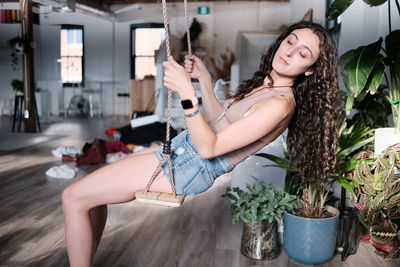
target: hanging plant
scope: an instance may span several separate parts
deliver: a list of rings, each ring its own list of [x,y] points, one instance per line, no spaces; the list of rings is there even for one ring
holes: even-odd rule
[[[23,93],[24,88],[23,81],[14,79],[13,81],[12,79],[11,85],[14,91],[18,92]]]
[[[24,54],[30,47],[30,43],[24,39],[18,36],[7,41],[7,45],[12,49],[11,55],[12,59],[12,65],[14,70],[18,70],[19,68],[19,60],[20,56]]]

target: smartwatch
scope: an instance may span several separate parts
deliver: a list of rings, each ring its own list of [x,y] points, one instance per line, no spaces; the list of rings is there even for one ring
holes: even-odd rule
[[[199,103],[197,97],[194,97],[190,99],[185,99],[180,101],[183,109],[188,109],[192,108]]]

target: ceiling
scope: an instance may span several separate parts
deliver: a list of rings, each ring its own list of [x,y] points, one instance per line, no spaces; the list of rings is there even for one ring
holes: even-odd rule
[[[144,4],[161,3],[161,0],[32,0],[33,4],[38,6],[42,5],[49,6],[55,11],[65,12],[65,10],[69,11],[73,11],[76,9],[84,10],[90,13],[97,13],[97,15],[101,14],[102,15],[115,17],[115,12],[119,9],[114,7],[117,5],[122,9],[129,5],[138,4]],[[286,2],[290,0],[228,0],[228,2],[247,1],[251,2],[260,1],[282,2]],[[186,0],[189,2],[216,2],[218,1],[212,0]],[[183,0],[166,0],[168,3],[173,2],[183,2]],[[19,0],[7,0],[3,2],[19,2]],[[110,6],[114,6],[113,10]]]

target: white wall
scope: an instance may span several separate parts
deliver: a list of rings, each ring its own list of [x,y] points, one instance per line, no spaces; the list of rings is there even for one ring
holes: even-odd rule
[[[213,56],[218,60],[221,53],[226,52],[226,48],[234,52],[236,36],[239,31],[273,31],[278,29],[284,24],[290,24],[301,19],[310,8],[314,8],[314,21],[325,24],[325,1],[321,0],[291,0],[288,2],[197,2],[188,4],[189,18],[190,24],[194,17],[202,24],[203,30],[199,38],[200,42],[200,46],[205,48],[209,56]],[[115,67],[116,65],[116,79],[119,83],[115,88],[129,88],[129,81],[125,78],[129,76],[129,56],[129,24],[149,22],[163,23],[161,4],[155,4],[141,5],[139,4],[130,10],[124,12],[118,13],[115,33],[117,42]],[[183,3],[171,3],[167,5],[168,7],[168,13],[171,32],[178,37],[183,37],[186,31],[184,14]],[[210,9],[210,14],[206,15],[197,15],[197,8],[200,6],[208,6]]]
[[[262,31],[277,30],[284,24],[290,24],[301,19],[309,8],[313,8],[315,21],[323,24],[325,20],[324,16],[325,12],[325,1],[317,0],[291,0],[288,2],[195,2],[188,5],[190,23],[195,16],[203,27],[203,31],[199,37],[201,46],[206,48],[209,55],[217,56],[226,51],[227,46],[232,52],[234,49],[236,36],[239,31]],[[162,23],[161,4],[149,4],[135,9],[118,14],[117,18],[119,22],[141,23],[146,22],[157,22]],[[181,38],[185,33],[185,22],[183,4],[173,3],[167,5],[171,32]],[[206,15],[197,15],[197,8],[201,6],[206,6],[210,7],[210,14]]]
[[[38,71],[38,81],[41,87],[46,87],[52,92],[53,113],[68,106],[69,101],[73,94],[79,94],[80,90],[69,88],[62,89],[60,81],[61,77],[60,70],[60,65],[57,61],[60,57],[60,46],[59,39],[60,34],[58,29],[60,24],[72,24],[84,26],[85,62],[85,88],[90,89],[102,89],[103,111],[106,114],[112,114],[113,102],[113,85],[111,81],[113,81],[113,71],[112,67],[113,57],[113,37],[112,33],[113,27],[113,23],[109,21],[85,14],[77,13],[50,13],[41,15],[41,47],[40,52],[42,61],[46,63],[41,65]],[[58,99],[65,99],[59,103],[60,107],[56,108],[56,101],[60,94],[64,96]],[[100,100],[100,96],[95,96],[95,100]]]
[[[40,38],[36,36],[37,41],[40,46],[36,52],[39,56],[37,61],[41,63],[36,70],[37,83],[39,87],[50,91],[52,100],[51,111],[55,114],[64,107],[68,105],[68,101],[74,92],[71,88],[62,90],[60,82],[60,68],[57,62],[59,55],[59,44],[54,42],[55,32],[53,25],[68,24],[84,25],[86,50],[85,61],[85,75],[89,87],[99,87],[97,81],[107,81],[114,80],[115,84],[103,84],[105,108],[105,114],[120,113],[126,113],[126,109],[120,107],[126,104],[126,100],[117,98],[116,93],[121,92],[128,92],[130,76],[129,55],[130,25],[135,23],[152,22],[162,22],[161,4],[149,4],[140,9],[135,9],[118,14],[118,20],[113,26],[113,22],[84,14],[76,13],[51,13],[41,12]],[[298,20],[306,13],[309,8],[314,8],[314,17],[317,22],[324,23],[324,1],[316,0],[292,0],[288,2],[204,2],[189,3],[190,21],[195,17],[203,24],[203,32],[200,37],[200,45],[204,47],[209,54],[219,58],[220,53],[225,52],[227,47],[233,52],[237,32],[243,30],[264,31],[277,29],[283,24],[289,24]],[[180,37],[184,35],[185,29],[184,13],[182,4],[168,4],[168,8],[172,33]],[[10,39],[15,33],[4,34],[8,25],[0,25],[0,42]],[[9,69],[5,75],[0,76],[0,84],[4,85],[9,83],[9,78],[16,74]],[[210,6],[210,15],[197,15],[198,6]],[[13,95],[11,90],[3,85],[0,90],[1,97],[7,89],[7,96]],[[64,95],[64,101],[58,101],[60,95]],[[115,46],[113,50],[113,33]]]
[[[54,114],[68,103],[69,99],[74,92],[70,89],[64,89],[65,98],[63,103],[57,103],[58,96],[63,93],[60,83],[59,65],[55,62],[59,57],[59,44],[54,44],[55,36],[54,25],[67,24],[73,24],[84,25],[86,51],[85,62],[86,78],[89,87],[95,88],[100,87],[98,81],[110,81],[114,80],[114,84],[108,83],[103,84],[104,95],[103,99],[105,103],[104,110],[106,114],[118,113],[125,114],[129,107],[121,108],[122,105],[127,105],[126,99],[117,99],[116,93],[129,91],[130,70],[129,45],[131,24],[147,22],[162,22],[161,4],[151,4],[147,5],[135,5],[143,7],[119,13],[115,22],[79,13],[50,13],[41,15],[41,24],[38,31],[41,38],[34,37],[40,46],[35,52],[38,56],[36,74],[37,81],[40,88],[50,90],[52,102],[51,109]],[[237,32],[245,30],[252,31],[267,31],[279,29],[282,24],[290,24],[301,19],[310,7],[314,9],[314,21],[325,24],[325,0],[292,0],[288,2],[203,2],[189,3],[189,12],[190,22],[194,16],[203,24],[203,32],[200,37],[200,45],[205,48],[208,53],[219,59],[219,55],[229,49],[234,51]],[[380,35],[385,36],[387,32],[387,4],[380,7],[371,8],[361,1],[356,1],[342,16],[342,30],[339,49],[340,54],[355,47],[375,41]],[[17,34],[18,26],[2,24],[0,30],[0,100],[14,96],[9,84],[12,79],[21,77],[19,73],[12,71],[11,67],[3,59],[10,53],[4,42]],[[180,37],[184,35],[185,29],[184,11],[181,3],[170,3],[168,9],[172,33]],[[399,28],[400,20],[394,4],[392,8],[393,29]],[[210,6],[210,15],[197,15],[198,6]],[[2,8],[15,8],[19,4],[3,4]]]
[[[40,20],[41,25],[34,25],[34,40],[37,45],[35,52],[35,75],[37,86],[50,92],[51,103],[50,107],[51,113],[56,114],[68,105],[71,96],[80,91],[67,88],[62,88],[60,80],[61,79],[59,59],[60,59],[60,24],[75,24],[84,26],[85,51],[85,74],[86,88],[93,89],[99,89],[103,86],[103,112],[106,114],[112,114],[113,104],[113,84],[109,81],[113,81],[113,37],[112,33],[113,27],[113,23],[108,20],[102,19],[82,13],[58,13],[50,12],[46,9],[41,11]],[[10,50],[6,44],[6,41],[18,35],[19,24],[0,24],[0,99],[5,100],[13,97],[14,95],[10,85],[12,79],[22,79],[21,71],[17,72],[13,71],[11,67],[11,59],[8,63],[6,60],[10,54]],[[5,4],[0,8],[19,9],[19,4]],[[100,99],[96,95],[95,100]]]

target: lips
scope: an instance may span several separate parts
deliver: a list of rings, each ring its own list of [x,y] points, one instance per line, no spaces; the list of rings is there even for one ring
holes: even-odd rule
[[[287,65],[290,64],[288,62],[281,57],[279,55],[279,59],[282,60],[280,61]]]

